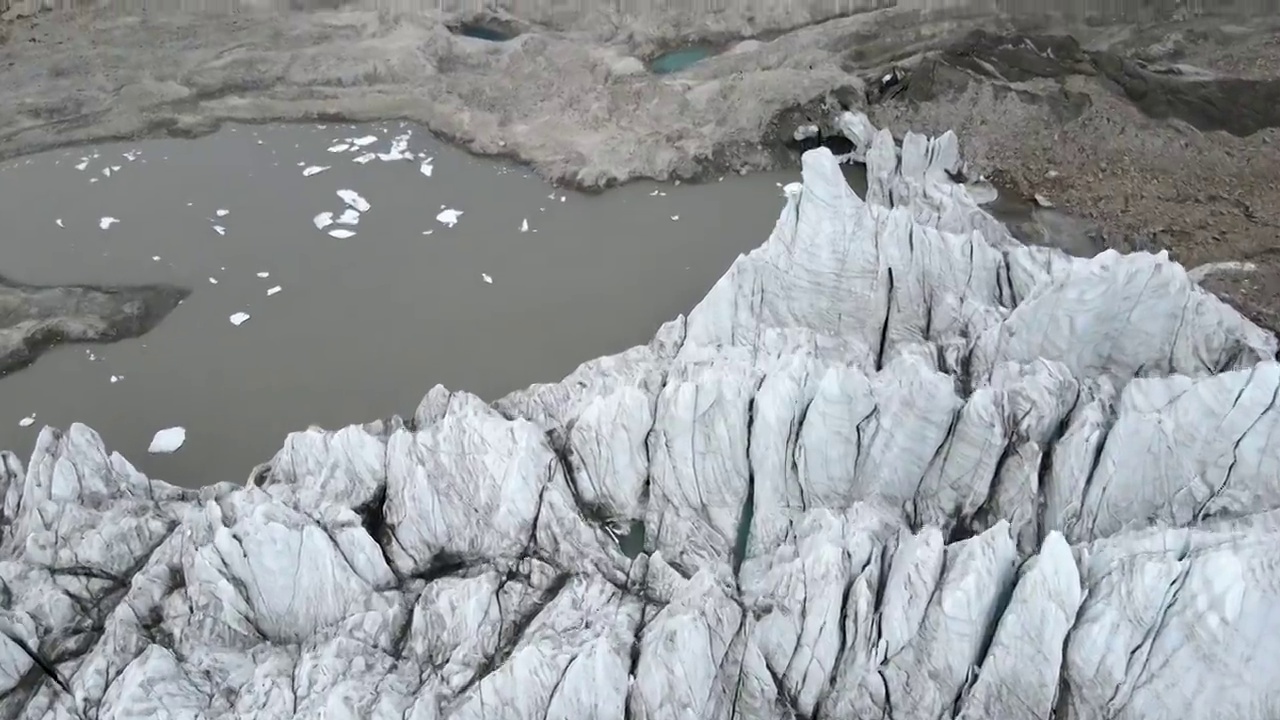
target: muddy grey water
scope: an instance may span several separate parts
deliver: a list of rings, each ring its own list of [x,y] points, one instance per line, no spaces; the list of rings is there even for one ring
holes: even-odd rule
[[[152,333],[135,341],[55,347],[30,367],[0,380],[0,447],[28,454],[41,426],[86,422],[148,475],[188,486],[244,479],[250,467],[271,457],[287,433],[314,424],[330,427],[412,411],[422,394],[437,382],[491,399],[531,383],[557,381],[585,360],[648,341],[659,324],[692,307],[737,257],[765,241],[784,203],[778,184],[798,180],[797,171],[760,174],[697,185],[637,183],[594,196],[556,190],[518,166],[473,157],[435,141],[422,130],[393,123],[368,126],[238,126],[198,140],[169,140],[79,148],[9,161],[0,172],[0,269],[17,280],[38,283],[179,283],[194,293]],[[371,204],[355,225],[314,226],[313,217],[327,211],[337,220],[348,208],[336,192],[352,189]],[[173,455],[147,455],[153,433],[170,425],[187,428],[187,443]],[[408,131],[413,160],[392,159],[392,140]],[[378,138],[364,146],[331,153],[328,148],[365,135]],[[436,217],[444,210],[462,211],[452,228]],[[251,317],[237,327],[228,318],[241,311]],[[337,228],[356,233],[345,239],[328,235]],[[35,424],[20,428],[19,420],[34,413]],[[303,177],[309,165],[329,169]]]

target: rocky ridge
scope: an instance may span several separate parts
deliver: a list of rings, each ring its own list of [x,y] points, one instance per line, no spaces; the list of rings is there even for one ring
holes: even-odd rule
[[[294,434],[244,488],[227,484],[190,492],[142,476],[86,426],[44,430],[27,467],[5,453],[0,483],[0,623],[13,642],[0,641],[0,718],[123,717],[628,718],[1270,718],[1280,698],[1275,648],[1280,587],[1273,556],[1280,525],[1280,458],[1267,449],[1280,427],[1277,340],[1197,285],[1167,255],[1103,253],[1089,260],[1019,244],[953,180],[962,167],[955,135],[893,137],[851,114],[870,181],[865,203],[852,193],[828,149],[810,150],[768,242],[738,261],[692,312],[665,325],[649,345],[586,363],[562,382],[523,390],[490,406],[470,394],[432,388],[412,417]]]

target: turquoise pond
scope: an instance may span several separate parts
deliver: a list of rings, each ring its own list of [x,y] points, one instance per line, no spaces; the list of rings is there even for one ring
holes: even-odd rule
[[[687,68],[713,55],[712,48],[704,46],[695,46],[681,49],[662,54],[653,60],[650,64],[651,71],[655,74],[667,74],[677,72]]]

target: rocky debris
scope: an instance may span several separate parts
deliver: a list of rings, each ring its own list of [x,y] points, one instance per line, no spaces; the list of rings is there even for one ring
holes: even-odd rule
[[[561,383],[535,386],[490,405],[469,394],[432,388],[411,418],[295,433],[247,485],[184,490],[144,477],[86,426],[43,430],[25,472],[13,454],[0,455],[0,619],[13,644],[0,640],[0,718],[252,717],[491,718],[627,718],[1252,718],[1270,720],[1280,600],[1273,550],[1280,537],[1280,475],[1267,445],[1280,429],[1278,341],[1197,285],[1166,255],[1103,253],[1088,260],[1018,243],[950,178],[959,156],[955,135],[893,137],[878,129],[867,146],[867,202],[852,193],[828,149],[811,150],[768,242],[739,259],[692,312],[663,326],[650,344],[586,363]]]
[[[48,348],[63,342],[109,342],[141,336],[155,327],[189,294],[189,289],[163,284],[128,286],[44,286],[24,284],[0,277],[0,377],[31,363]]]

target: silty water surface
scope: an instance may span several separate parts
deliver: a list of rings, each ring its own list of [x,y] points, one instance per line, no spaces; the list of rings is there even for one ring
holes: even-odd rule
[[[413,410],[424,392],[437,383],[492,399],[532,383],[557,381],[583,361],[646,342],[661,323],[693,307],[735,258],[765,241],[783,204],[779,185],[799,179],[796,171],[758,174],[699,185],[638,182],[594,196],[556,190],[519,166],[475,158],[435,141],[421,128],[394,123],[364,126],[234,126],[198,140],[162,140],[78,148],[9,161],[0,170],[0,213],[8,240],[0,246],[0,271],[19,281],[56,284],[174,282],[195,291],[157,330],[140,339],[111,344],[56,347],[28,368],[0,380],[0,446],[27,455],[41,426],[86,422],[148,475],[188,486],[243,480],[253,465],[271,458],[287,433],[315,423],[330,428]],[[173,455],[147,455],[154,432],[176,424],[187,428],[186,444]],[[335,222],[318,230],[314,217],[327,211]],[[229,321],[236,312],[250,315],[239,327]],[[35,413],[35,424],[20,428],[19,420]]]

